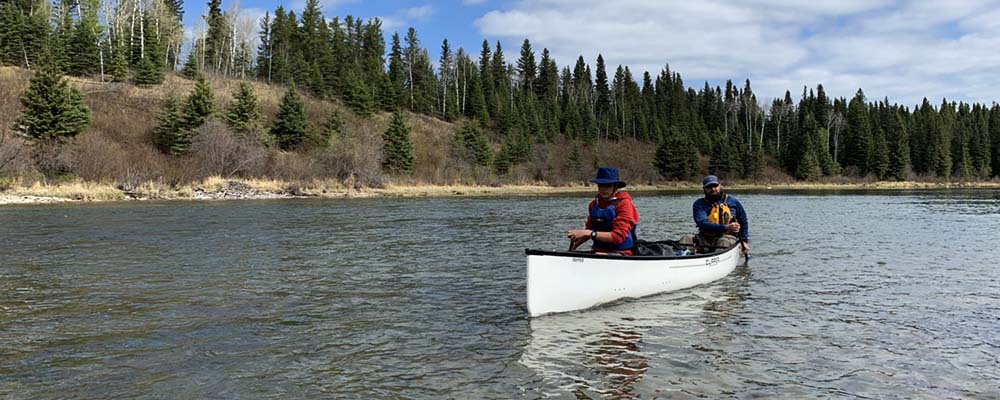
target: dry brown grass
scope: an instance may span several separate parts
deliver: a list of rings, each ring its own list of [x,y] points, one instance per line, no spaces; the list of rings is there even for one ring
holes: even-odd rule
[[[124,199],[124,193],[120,190],[111,185],[107,184],[98,183],[75,180],[75,181],[52,184],[41,182],[35,182],[28,186],[17,187],[7,192],[15,195],[65,198],[77,200],[100,201],[120,200]]]

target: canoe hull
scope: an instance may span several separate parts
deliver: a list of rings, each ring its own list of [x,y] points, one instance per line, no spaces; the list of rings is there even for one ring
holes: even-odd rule
[[[740,257],[739,245],[712,254],[676,257],[643,257],[599,256],[591,254],[527,250],[527,308],[532,317],[546,314],[586,309],[605,303],[625,298],[637,298],[691,287],[721,279],[734,270]]]

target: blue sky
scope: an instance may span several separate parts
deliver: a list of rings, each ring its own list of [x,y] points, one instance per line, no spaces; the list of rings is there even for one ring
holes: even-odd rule
[[[510,1],[483,0],[409,1],[321,0],[325,16],[381,17],[388,37],[394,30],[403,35],[411,25],[436,61],[442,39],[447,38],[454,49],[460,47],[477,55],[483,39],[502,42],[508,61],[514,62],[524,37],[530,40],[539,58],[543,47],[549,48],[560,67],[570,64],[581,54],[591,66],[600,52],[612,70],[619,64],[629,66],[638,79],[644,70],[656,75],[668,62],[672,70],[681,73],[687,86],[722,85],[728,78],[740,84],[748,78],[760,99],[782,96],[787,88],[797,99],[804,86],[814,87],[821,82],[829,95],[850,97],[861,87],[870,100],[885,98],[911,107],[925,96],[937,105],[943,99],[991,104],[1000,97],[1000,2],[993,0],[907,1],[901,0],[704,0],[700,1],[578,0],[532,0]],[[305,1],[240,0],[240,16],[250,21],[281,5],[300,13]],[[185,3],[185,24],[193,31],[205,9],[205,1]],[[234,0],[223,0],[224,10],[238,5]]]

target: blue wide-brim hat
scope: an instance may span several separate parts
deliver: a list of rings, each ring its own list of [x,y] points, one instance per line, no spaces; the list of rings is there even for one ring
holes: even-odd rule
[[[591,182],[597,184],[616,184],[618,188],[625,187],[627,184],[619,179],[619,172],[616,167],[603,166],[598,168],[596,176]]]

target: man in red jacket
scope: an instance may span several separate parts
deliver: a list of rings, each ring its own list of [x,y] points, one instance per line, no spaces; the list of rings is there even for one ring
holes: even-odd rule
[[[619,179],[619,172],[617,168],[604,166],[598,169],[597,176],[590,181],[598,185],[597,197],[588,205],[588,217],[586,223],[586,229],[571,230],[566,233],[571,242],[570,251],[574,250],[581,244],[589,240],[593,241],[591,251],[600,254],[615,253],[623,255],[632,255],[636,239],[635,230],[640,218],[629,193],[618,191],[627,184]]]

